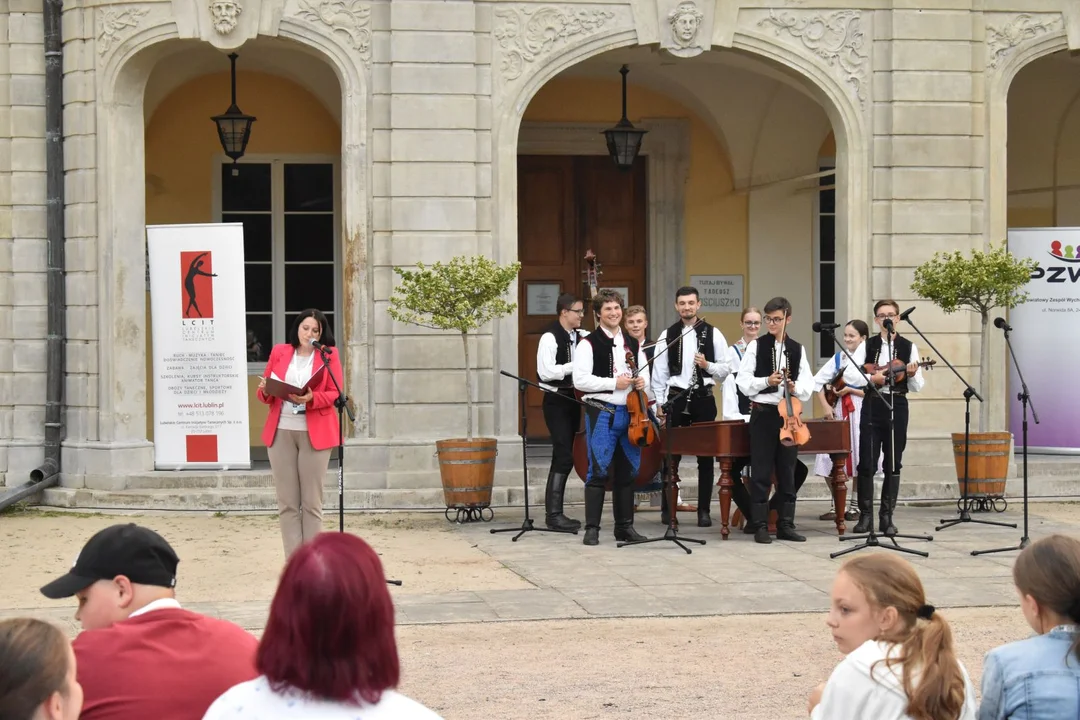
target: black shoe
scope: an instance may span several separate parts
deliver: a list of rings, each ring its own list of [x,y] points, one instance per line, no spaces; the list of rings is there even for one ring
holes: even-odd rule
[[[789,500],[781,505],[779,516],[777,531],[777,539],[795,542],[806,542],[806,537],[795,532],[794,522],[795,510],[795,501]]]
[[[713,480],[711,476],[711,465],[709,476],[703,479],[699,476],[698,487],[697,516],[697,527],[711,527],[712,523],[710,511],[713,486]],[[709,458],[710,464],[713,458]]]
[[[633,528],[634,515],[633,510],[634,488],[632,485],[623,487],[616,486],[612,491],[613,499],[613,510],[615,518],[614,536],[617,541],[638,541],[647,539]]]
[[[545,524],[550,529],[575,532],[580,529],[581,525],[580,521],[569,518],[563,513],[565,486],[569,475],[557,473],[549,473],[545,495]]]
[[[598,545],[600,525],[606,492],[603,486],[586,485],[584,492],[585,498],[585,533],[583,541],[583,545]]]
[[[893,521],[893,514],[897,499],[899,484],[899,476],[886,476],[883,486],[879,512],[879,528],[884,536],[891,537],[898,534],[898,530]]]
[[[599,544],[599,528],[586,527],[583,540],[583,545],[590,546],[595,546]]]
[[[712,526],[711,516],[708,510],[703,512],[699,509],[697,513],[697,526],[703,528]]]
[[[768,530],[768,503],[754,503],[751,508],[752,516],[752,523],[755,527],[754,534],[755,543],[768,544],[773,542]]]
[[[621,528],[616,528],[614,532],[614,536],[617,541],[636,542],[646,540],[647,538],[636,531],[632,526]]]
[[[860,475],[857,480],[857,499],[859,510],[859,519],[853,530],[854,534],[864,534],[872,532],[874,528],[873,519],[873,505],[872,501],[873,491],[873,477],[867,478]]]

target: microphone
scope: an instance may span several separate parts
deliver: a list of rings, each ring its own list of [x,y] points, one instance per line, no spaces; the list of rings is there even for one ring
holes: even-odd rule
[[[887,317],[883,322],[883,327],[887,332],[892,333],[894,329],[894,324],[892,320]]]
[[[902,312],[899,316],[899,321],[906,321],[910,314],[916,310],[916,306],[914,306]]]
[[[1012,329],[1002,317],[998,317],[994,319],[994,324],[997,328],[1002,329],[1008,332],[1012,331]]]
[[[319,350],[323,350],[330,349],[325,345],[314,339],[310,341],[312,348]]]
[[[811,329],[816,333],[833,331],[841,326],[837,323],[830,323],[814,322]]]

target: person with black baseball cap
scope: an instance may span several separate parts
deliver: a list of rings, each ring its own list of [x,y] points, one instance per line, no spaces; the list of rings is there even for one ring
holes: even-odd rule
[[[81,720],[116,720],[153,717],[199,720],[213,701],[228,688],[258,676],[255,666],[256,638],[234,624],[187,610],[175,599],[179,558],[168,542],[153,530],[130,523],[110,526],[94,535],[84,546],[70,571],[40,589],[51,600],[77,596],[79,604],[75,616],[84,630],[73,642],[79,679],[85,694]]]

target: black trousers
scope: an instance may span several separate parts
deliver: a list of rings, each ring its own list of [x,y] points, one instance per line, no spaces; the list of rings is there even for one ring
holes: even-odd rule
[[[549,473],[569,475],[573,467],[573,445],[575,437],[581,426],[581,406],[572,400],[550,393],[545,393],[542,402],[542,408],[544,419],[550,433],[552,448],[552,459]]]
[[[685,396],[675,401],[672,406],[668,419],[671,427],[685,426],[695,423],[715,421],[717,414],[715,398],[711,392],[692,393],[689,397]],[[707,481],[712,484],[714,477],[714,456],[700,456],[697,458],[699,483],[703,485]],[[672,387],[669,391],[669,399],[683,391]],[[673,455],[672,458],[676,468],[680,465],[681,455]],[[683,414],[689,405],[689,417]]]
[[[892,433],[889,428],[889,409],[877,395],[873,394],[867,397],[863,403],[860,424],[859,459],[857,473],[859,477],[872,478],[876,471],[876,460],[884,449],[884,472],[887,477],[899,475],[902,465],[902,457],[906,444],[909,415],[909,407],[906,395],[886,395],[892,400],[894,417]]]
[[[776,495],[780,504],[788,501],[795,502],[796,492],[794,475],[798,456],[798,446],[785,447],[780,442],[779,434],[783,423],[776,406],[768,405],[756,405],[752,408],[749,426],[751,453],[751,498],[754,503],[768,503],[772,476],[775,470],[777,482]]]

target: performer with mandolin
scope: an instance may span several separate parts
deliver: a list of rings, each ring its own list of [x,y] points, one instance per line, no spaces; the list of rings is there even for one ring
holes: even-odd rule
[[[613,469],[612,490],[612,507],[615,521],[614,538],[623,541],[637,541],[645,539],[634,530],[634,479],[639,471],[642,447],[656,440],[656,429],[648,415],[649,371],[646,357],[638,342],[621,331],[624,302],[620,294],[612,290],[602,288],[593,297],[592,307],[599,320],[599,327],[579,344],[573,362],[573,383],[585,400],[614,410],[614,415],[591,406],[586,408],[585,430],[589,461],[585,489],[585,530],[583,545],[597,545],[609,471]]]
[[[893,403],[893,424],[890,432],[888,406],[875,394],[863,404],[861,420],[857,491],[860,519],[854,530],[856,534],[868,532],[873,526],[873,477],[877,459],[884,449],[884,480],[879,508],[879,530],[886,536],[896,535],[898,531],[893,521],[893,514],[898,495],[903,452],[906,445],[909,412],[907,392],[920,392],[925,382],[921,370],[923,366],[932,367],[933,361],[919,362],[916,344],[897,333],[896,327],[899,322],[899,308],[895,300],[879,300],[874,307],[875,320],[880,332],[866,341],[865,369],[871,380]]]
[[[671,416],[667,419],[670,427],[686,426],[693,423],[714,421],[717,416],[717,405],[713,391],[716,383],[724,381],[731,371],[728,359],[726,340],[721,331],[698,316],[701,304],[697,288],[685,286],[676,290],[675,307],[680,319],[658,336],[657,346],[667,349],[667,356],[655,363],[652,373],[653,396],[669,401],[681,395],[671,407]],[[708,527],[712,525],[710,511],[714,474],[714,458],[710,456],[697,457],[698,481],[697,527]],[[681,456],[673,455],[672,460],[674,465],[673,472],[677,473]],[[658,404],[657,414],[662,414]]]
[[[564,516],[564,496],[566,483],[573,466],[573,442],[581,423],[581,408],[573,397],[573,359],[578,342],[589,333],[579,330],[585,310],[583,302],[571,293],[562,293],[556,300],[557,319],[540,337],[537,353],[537,373],[541,387],[549,391],[543,395],[542,406],[544,419],[550,433],[552,445],[552,458],[545,493],[545,525],[551,529],[575,531],[580,528],[581,522]]]
[[[794,531],[796,492],[794,475],[799,446],[809,440],[809,432],[800,417],[803,402],[809,401],[813,392],[814,382],[804,347],[786,334],[793,307],[785,297],[774,297],[764,306],[764,318],[768,333],[747,346],[736,379],[737,387],[751,400],[749,428],[751,452],[751,520],[755,525],[755,541],[764,544],[771,543],[768,527],[768,503],[772,477],[775,471],[779,508],[777,530],[777,539],[804,542],[806,538]]]

